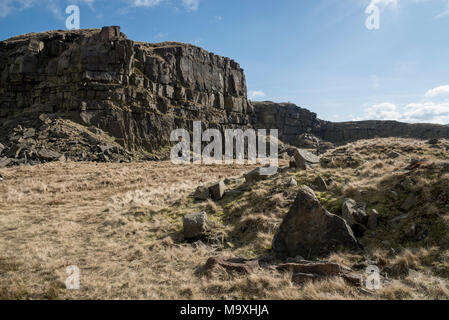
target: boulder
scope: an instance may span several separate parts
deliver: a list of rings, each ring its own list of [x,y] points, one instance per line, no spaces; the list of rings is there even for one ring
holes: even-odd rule
[[[229,271],[233,271],[248,274],[253,272],[260,267],[258,260],[251,260],[240,258],[234,258],[216,257],[212,257],[207,260],[205,267],[208,271],[218,265],[224,268]]]
[[[295,149],[294,154],[295,163],[297,168],[304,170],[308,169],[312,166],[320,163],[320,158],[317,156],[305,150],[301,149]]]
[[[289,168],[296,168],[296,163],[294,157],[291,157],[289,163]]]
[[[62,160],[63,155],[55,151],[50,150],[46,149],[42,149],[36,152],[39,159],[46,161],[53,161]]]
[[[321,176],[317,176],[313,183],[316,188],[316,190],[321,191],[323,192],[328,190],[328,186],[326,182]]]
[[[291,263],[281,264],[276,267],[277,270],[282,271],[286,271],[294,273],[308,273],[317,274],[323,276],[340,276],[344,269],[339,265],[335,263],[325,262],[308,262],[306,261],[302,263]]]
[[[204,186],[199,186],[194,193],[193,196],[195,200],[206,200],[208,199],[210,195],[209,190],[210,189]]]
[[[342,209],[342,216],[347,222],[351,228],[355,226],[357,224],[366,225],[368,221],[368,216],[365,211],[363,207],[358,206],[358,204],[352,199],[347,199],[343,202]]]
[[[0,182],[3,181],[3,178],[1,174],[0,175]]]
[[[288,186],[292,187],[296,187],[298,184],[296,180],[294,178],[290,178],[287,183]]]
[[[202,212],[200,213],[195,213],[184,216],[183,221],[183,231],[185,239],[195,239],[204,236],[209,229],[209,221],[206,212]]]
[[[13,163],[13,159],[12,159],[5,157],[4,158],[0,158],[0,168],[2,168],[6,167],[10,164]]]
[[[326,256],[341,249],[358,250],[359,248],[358,244],[351,229],[344,219],[329,212],[322,207],[313,190],[303,185],[299,191],[295,201],[289,212],[285,217],[273,241],[273,250],[281,258],[301,256],[307,259]]]
[[[219,181],[219,182],[209,187],[209,191],[211,196],[213,200],[218,200],[222,199],[224,195],[226,190],[226,186],[224,182],[225,181]]]
[[[245,180],[248,184],[252,184],[257,182],[263,180],[269,179],[272,175],[273,172],[269,172],[266,167],[259,167],[244,175]],[[276,173],[279,171],[277,167],[274,172]]]
[[[391,151],[388,155],[389,158],[391,159],[395,159],[401,156],[401,154],[396,151],[392,150],[394,151]]]
[[[417,205],[418,201],[418,197],[414,194],[410,194],[403,203],[401,207],[402,210],[407,211],[411,210],[411,209]]]
[[[377,228],[378,221],[378,217],[379,215],[377,211],[378,210],[372,209],[369,212],[368,222],[367,224],[367,228],[372,230],[373,229]]]

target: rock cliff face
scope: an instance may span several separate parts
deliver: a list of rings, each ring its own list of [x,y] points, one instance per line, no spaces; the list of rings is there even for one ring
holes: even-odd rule
[[[362,139],[369,139],[379,137],[398,137],[427,139],[434,138],[449,138],[449,126],[430,124],[410,124],[393,121],[368,121],[335,123],[318,119],[316,114],[307,110],[290,103],[258,102],[253,102],[254,114],[252,120],[253,125],[257,128],[279,129],[279,137],[283,142],[296,145],[301,135],[305,133],[309,133],[326,141],[340,144]]]
[[[101,30],[95,29],[72,31],[56,31],[19,36],[0,42],[0,127],[10,132],[11,119],[33,114],[50,113],[90,126],[94,125],[116,138],[117,142],[129,150],[139,150],[151,152],[167,146],[171,130],[178,128],[192,128],[192,120],[201,120],[205,126],[219,128],[246,127],[249,123],[248,114],[252,112],[246,97],[246,83],[243,71],[237,63],[230,59],[218,56],[191,45],[169,42],[157,44],[142,43],[128,40],[118,27],[106,27]]]
[[[22,35],[0,42],[0,166],[35,163],[66,158],[78,161],[128,161],[137,156],[152,159],[159,159],[169,154],[170,134],[173,129],[182,128],[192,130],[193,120],[200,120],[206,128],[245,128],[280,129],[279,136],[283,142],[298,146],[310,141],[312,135],[330,142],[341,143],[366,138],[394,136],[422,138],[449,138],[449,126],[413,125],[389,121],[377,121],[333,123],[318,119],[316,114],[290,103],[259,102],[254,104],[247,100],[247,90],[244,72],[236,62],[188,44],[169,42],[154,44],[138,42],[127,39],[118,26],[106,28],[71,31],[55,31]]]

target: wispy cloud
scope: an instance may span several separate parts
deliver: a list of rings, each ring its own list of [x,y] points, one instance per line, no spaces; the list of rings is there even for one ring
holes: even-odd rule
[[[252,100],[265,97],[265,93],[263,91],[259,91],[255,90],[256,91],[250,91],[249,94],[249,98]]]
[[[132,0],[132,5],[135,7],[153,7],[159,5],[161,2],[161,0]]]
[[[60,19],[64,19],[64,15],[66,6],[73,4],[85,4],[89,5],[92,9],[95,2],[95,0],[0,0],[0,18],[3,18],[15,12],[23,11],[23,10],[35,7],[40,6],[46,9],[52,13],[56,18]]]
[[[182,0],[182,3],[185,8],[190,11],[194,11],[198,10],[200,2],[199,0]]]
[[[449,96],[449,85],[443,85],[438,87],[437,87],[426,92],[425,97],[428,98],[433,98],[443,96]]]

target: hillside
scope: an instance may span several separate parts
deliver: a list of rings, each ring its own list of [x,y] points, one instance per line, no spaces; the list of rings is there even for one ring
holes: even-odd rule
[[[288,169],[288,161],[282,161],[280,174],[266,180],[246,183],[243,175],[255,167],[213,166],[175,166],[166,162],[147,162],[126,164],[52,163],[27,167],[16,167],[2,170],[5,180],[0,183],[0,276],[0,298],[103,299],[346,299],[449,299],[449,293],[449,218],[449,166],[447,160],[448,140],[433,145],[421,141],[405,139],[375,139],[360,141],[329,150],[321,158],[321,165],[306,170]],[[362,251],[345,250],[335,252],[318,260],[336,263],[356,275],[364,276],[367,265],[379,265],[383,283],[382,289],[375,291],[355,286],[338,275],[312,281],[300,282],[290,273],[274,268],[281,262],[272,252],[273,238],[303,185],[312,188],[324,208],[337,215],[344,215],[343,203],[350,197],[366,212],[378,210],[377,222],[356,235]],[[186,214],[205,211],[213,223],[211,230],[200,242],[183,240],[183,218]],[[209,258],[222,256],[258,259],[260,266],[249,273],[227,270],[221,266],[211,270],[204,267]],[[198,185],[213,183],[226,178],[227,191],[221,200],[195,200],[192,195]],[[78,291],[65,291],[65,266],[74,264],[80,266],[82,288]],[[321,176],[325,184],[316,179]]]

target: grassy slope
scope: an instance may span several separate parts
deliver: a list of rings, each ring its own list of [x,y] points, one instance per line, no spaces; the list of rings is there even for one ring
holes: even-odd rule
[[[446,143],[442,148],[433,148],[423,142],[401,139],[380,139],[358,142],[330,151],[324,156],[332,160],[327,169],[317,168],[306,172],[289,170],[271,179],[252,186],[245,185],[241,175],[252,167],[178,167],[167,163],[91,164],[67,163],[7,169],[2,173],[6,179],[0,186],[0,298],[138,298],[249,299],[253,298],[292,299],[362,299],[385,298],[390,299],[449,298],[449,249],[448,245],[449,199],[449,173],[437,166],[447,159]],[[302,184],[311,185],[318,174],[331,182],[329,191],[316,193],[328,211],[339,214],[344,197],[350,197],[380,211],[380,223],[376,230],[368,231],[362,240],[367,252],[362,256],[344,252],[333,254],[329,259],[361,271],[370,263],[380,265],[383,274],[395,280],[392,284],[373,294],[348,286],[339,278],[297,286],[291,283],[288,275],[265,269],[248,276],[231,274],[219,269],[211,273],[203,273],[201,267],[211,255],[236,255],[246,257],[262,257],[270,252],[272,237],[296,195],[296,190]],[[216,224],[207,246],[198,248],[182,241],[182,216],[187,213],[205,210]],[[227,194],[221,201],[196,202],[188,196],[199,184],[234,176]],[[81,268],[81,291],[65,291],[65,266],[74,264]],[[409,164],[409,158],[424,158],[430,161],[412,174],[402,170]],[[407,213],[399,208],[410,193],[418,195],[418,205]],[[405,234],[413,222],[418,230],[428,235],[419,241],[411,241]],[[408,192],[397,185],[407,176],[415,182]],[[394,149],[403,155],[393,160],[386,155]],[[289,187],[286,183],[292,176],[299,182],[298,187]],[[408,213],[405,219],[393,220]]]

